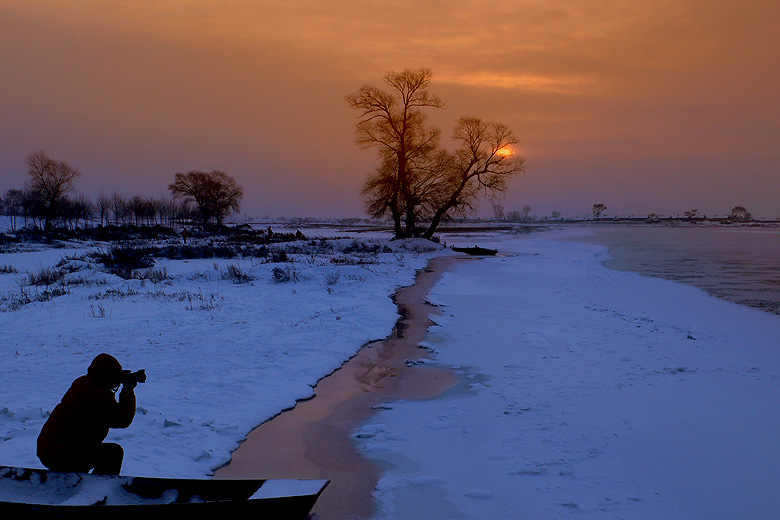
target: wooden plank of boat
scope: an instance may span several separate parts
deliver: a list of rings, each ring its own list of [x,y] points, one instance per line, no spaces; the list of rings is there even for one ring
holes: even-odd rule
[[[483,248],[478,246],[470,247],[457,247],[453,246],[452,249],[453,251],[465,253],[472,255],[493,255],[497,254],[498,250],[496,249],[491,249]]]
[[[123,476],[106,476],[78,473],[61,473],[40,469],[0,466],[0,518],[9,518],[40,519],[116,519],[195,518],[191,515],[206,514],[221,515],[225,518],[245,518],[289,520],[305,520],[319,497],[328,484],[329,480],[247,479],[175,479]]]

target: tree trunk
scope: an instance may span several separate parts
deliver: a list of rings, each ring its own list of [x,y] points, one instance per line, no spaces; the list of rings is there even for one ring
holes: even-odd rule
[[[403,233],[401,223],[401,217],[400,213],[398,209],[398,198],[396,193],[391,197],[390,206],[391,217],[392,217],[394,228],[394,235],[395,239],[399,239],[403,238]]]
[[[432,219],[428,227],[422,236],[422,237],[430,240],[433,236],[436,230],[442,219],[446,213],[450,209],[448,207],[442,211],[442,209],[438,210]]]
[[[457,189],[444,205],[437,210],[432,219],[430,224],[422,237],[430,240],[433,236],[439,224],[449,210],[456,206],[459,197],[471,177],[465,176],[464,177]]]
[[[415,233],[416,221],[416,216],[413,205],[411,203],[407,203],[406,213],[405,220],[405,237],[410,238],[414,237]]]

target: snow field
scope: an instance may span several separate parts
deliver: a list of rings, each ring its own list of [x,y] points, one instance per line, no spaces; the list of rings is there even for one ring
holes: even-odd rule
[[[379,506],[375,520],[528,518],[687,519],[776,518],[780,513],[780,409],[780,317],[716,299],[688,286],[605,268],[606,248],[573,242],[582,231],[572,230],[541,234],[447,237],[459,244],[499,248],[502,256],[458,261],[428,296],[439,308],[423,346],[433,354],[426,364],[437,363],[457,373],[462,383],[436,399],[389,403],[352,435],[360,450],[384,469],[376,494]],[[76,259],[68,294],[0,314],[0,464],[40,467],[34,452],[35,438],[48,412],[99,351],[114,353],[128,369],[146,369],[150,379],[137,389],[139,409],[133,426],[108,436],[126,447],[124,474],[201,478],[223,463],[251,428],[312,394],[312,386],[367,342],[387,335],[398,317],[390,296],[398,287],[413,283],[415,273],[437,252],[422,252],[417,244],[387,244],[395,250],[367,263],[335,262],[333,256],[299,255],[289,264],[264,264],[254,260],[157,261],[160,280],[123,280]],[[25,286],[25,277],[89,249],[88,245],[0,255],[0,299],[44,288]],[[273,268],[291,268],[297,281],[277,283]],[[227,274],[232,265],[252,278],[237,284]]]
[[[0,299],[7,303],[21,291],[40,292],[46,288],[25,285],[29,275],[57,264],[63,256],[72,257],[75,271],[65,276],[79,279],[67,287],[67,294],[0,313],[0,464],[12,466],[42,467],[34,452],[38,432],[51,411],[76,377],[83,375],[94,356],[103,351],[116,356],[127,370],[145,368],[149,379],[136,389],[138,404],[136,418],[128,430],[112,430],[107,440],[121,443],[126,452],[122,474],[171,477],[204,477],[229,460],[230,453],[252,428],[311,395],[318,380],[340,366],[366,342],[387,336],[399,317],[390,297],[399,287],[413,283],[416,270],[425,266],[434,249],[416,240],[390,244],[393,252],[367,255],[341,253],[353,240],[334,241],[333,255],[291,255],[292,263],[268,264],[251,259],[158,260],[154,269],[163,274],[158,282],[122,279],[80,259],[90,246],[1,254],[0,266],[13,266],[0,275]],[[277,282],[273,268],[289,269],[296,276],[288,282]],[[232,265],[251,279],[239,284],[227,274]]]
[[[780,410],[776,407],[780,399],[780,317],[721,301],[686,285],[605,269],[606,248],[557,239],[576,238],[576,232],[566,231],[515,239],[484,238],[479,245],[499,248],[507,256],[464,261],[445,274],[428,298],[440,308],[424,344],[435,351],[432,360],[459,373],[462,383],[438,399],[398,402],[385,407],[354,436],[363,454],[385,468],[375,496],[381,505],[375,519],[620,518],[632,519],[775,518],[780,514]]]

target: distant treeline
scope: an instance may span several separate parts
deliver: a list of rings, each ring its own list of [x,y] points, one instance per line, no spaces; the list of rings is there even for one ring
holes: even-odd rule
[[[106,225],[167,226],[171,227],[183,222],[197,222],[203,225],[213,223],[220,225],[226,216],[239,210],[243,191],[232,177],[221,171],[176,173],[174,182],[167,187],[174,198],[149,198],[138,195],[128,198],[116,193],[110,195],[100,194],[95,202],[83,195],[74,194],[73,183],[82,173],[66,162],[52,159],[41,149],[27,156],[28,180],[23,189],[9,189],[0,200],[0,210],[10,218],[13,230],[17,229],[19,219],[23,219],[25,227],[41,227],[47,232],[54,227],[63,227],[73,229],[79,226],[88,227],[97,222],[102,226]]]
[[[9,189],[0,200],[0,209],[4,215],[10,217],[13,231],[20,227],[44,227],[48,217],[54,226],[69,228],[112,225],[161,226],[172,227],[196,220],[197,210],[189,201],[161,198],[149,198],[138,195],[131,197],[126,197],[117,193],[109,195],[101,194],[94,201],[84,195],[65,195],[60,199],[55,207],[50,209],[44,202],[40,194],[28,189]]]

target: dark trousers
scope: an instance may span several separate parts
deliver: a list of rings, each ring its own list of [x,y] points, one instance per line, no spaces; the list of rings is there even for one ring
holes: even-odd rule
[[[123,449],[119,444],[113,443],[102,443],[98,449],[94,460],[95,464],[91,473],[105,475],[119,475],[123,460],[124,453]]]
[[[59,472],[71,472],[86,473],[91,471],[95,474],[108,475],[118,475],[121,470],[124,454],[124,449],[117,443],[103,443],[87,453],[75,450],[62,450],[52,453],[47,457],[40,457],[45,466],[51,470]]]

